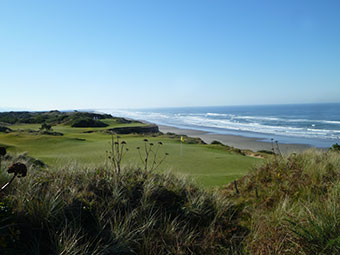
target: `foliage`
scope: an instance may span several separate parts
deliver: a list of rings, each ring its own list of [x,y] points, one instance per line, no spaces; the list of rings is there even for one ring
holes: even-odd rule
[[[169,132],[162,136],[164,137],[168,137],[174,139],[175,139],[179,142],[181,142],[181,138],[183,138],[184,141],[183,144],[205,144],[205,143],[201,138],[197,137],[190,137],[186,135],[180,135],[170,132]]]
[[[215,140],[211,142],[211,144],[216,145],[224,145],[219,141]]]
[[[227,187],[226,196],[232,199],[237,203],[244,205],[246,215],[245,224],[251,229],[245,244],[247,251],[251,254],[339,254],[340,246],[340,153],[310,150],[301,154],[292,154],[286,157],[273,157],[269,159],[261,166],[255,169],[248,175],[238,180],[238,188],[241,192],[236,195],[231,184]]]
[[[106,127],[109,125],[101,121],[90,118],[77,118],[72,121],[71,127],[83,127],[81,128],[88,127]]]
[[[9,128],[5,126],[1,126],[0,124],[0,132],[8,133],[13,131]]]
[[[261,153],[273,155],[274,155],[276,154],[272,151],[266,150],[260,150],[257,152]]]
[[[50,125],[63,124],[70,124],[76,120],[83,119],[87,120],[90,119],[97,121],[104,119],[115,119],[119,123],[130,123],[131,121],[121,118],[114,118],[108,114],[101,114],[86,112],[80,112],[76,111],[72,112],[67,112],[52,111],[48,112],[0,112],[0,122],[11,124],[20,123],[24,123],[31,124],[36,123],[41,124],[45,123]]]
[[[330,150],[335,151],[336,151],[340,152],[340,145],[338,143],[334,143],[336,144],[333,144],[331,148],[330,149]]]
[[[81,168],[74,164],[60,168],[40,170],[32,166],[25,180],[16,180],[6,191],[0,202],[0,229],[2,235],[0,240],[1,254],[138,254],[239,254],[242,250],[242,240],[247,231],[238,221],[241,208],[235,205],[218,193],[209,193],[182,179],[169,174],[162,174],[125,167],[119,176],[105,165]]]
[[[45,124],[47,123],[43,122],[40,128],[41,131],[45,130],[48,131],[52,130],[52,126],[49,124]]]

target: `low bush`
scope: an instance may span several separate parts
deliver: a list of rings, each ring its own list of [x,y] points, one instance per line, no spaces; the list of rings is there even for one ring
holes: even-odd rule
[[[13,131],[9,128],[5,126],[0,126],[0,132],[8,133]]]
[[[216,145],[224,145],[222,143],[216,140],[215,140],[211,142],[211,144]]]
[[[337,143],[336,143],[332,145],[330,149],[330,150],[340,152],[340,145]]]
[[[91,118],[79,118],[74,120],[71,125],[73,127],[106,127],[109,125],[99,120],[95,120]]]

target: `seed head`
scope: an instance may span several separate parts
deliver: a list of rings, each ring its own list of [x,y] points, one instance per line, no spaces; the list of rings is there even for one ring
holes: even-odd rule
[[[148,139],[145,139],[142,141],[147,142],[148,142]]]
[[[127,142],[123,141],[120,143],[125,145],[126,143]]]
[[[5,147],[0,147],[0,156],[5,156],[7,152]]]
[[[19,177],[25,177],[27,173],[27,169],[26,165],[25,165],[21,163],[15,163],[13,164],[8,168],[7,172],[9,173],[13,173]]]
[[[157,143],[160,145],[164,145],[163,144],[161,141]]]

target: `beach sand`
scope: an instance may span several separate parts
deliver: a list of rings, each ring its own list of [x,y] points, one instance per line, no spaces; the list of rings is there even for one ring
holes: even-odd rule
[[[216,134],[196,130],[184,129],[168,126],[158,125],[161,132],[166,133],[171,132],[180,135],[186,135],[192,137],[198,137],[202,139],[205,143],[209,144],[213,141],[216,140],[226,145],[241,149],[249,149],[255,152],[260,150],[264,150],[271,151],[272,149],[272,144],[269,142],[264,142],[259,138],[252,138],[234,135]],[[286,154],[303,152],[305,150],[312,148],[310,145],[298,144],[279,144],[279,148],[282,154]]]

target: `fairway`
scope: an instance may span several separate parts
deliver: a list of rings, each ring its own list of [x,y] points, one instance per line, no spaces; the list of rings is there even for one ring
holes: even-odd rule
[[[157,136],[157,137],[138,135],[121,135],[121,141],[126,141],[126,146],[129,150],[123,160],[123,165],[135,165],[142,166],[137,147],[144,148],[144,139],[147,138],[150,142],[154,143],[154,150],[159,146],[158,159],[162,158],[167,152],[169,155],[156,171],[170,171],[194,179],[197,183],[206,187],[214,187],[224,185],[235,179],[244,175],[261,160],[259,159],[223,150],[219,145],[189,144],[181,144],[179,139],[171,138],[164,136]],[[23,130],[9,133],[0,133],[0,143],[9,146],[9,151],[19,153],[26,152],[31,156],[42,160],[49,165],[53,166],[67,163],[75,161],[80,164],[96,164],[104,163],[107,159],[106,151],[110,150],[111,135],[100,131],[106,129],[119,126],[109,120],[104,121],[111,126],[104,128],[73,128],[69,126],[61,125],[53,126],[53,130],[64,134],[63,136],[41,135],[27,132],[28,129],[38,131],[40,124],[23,124],[9,126],[14,130]],[[139,123],[131,123],[124,126],[142,125]],[[162,146],[157,145],[160,140],[163,144]]]

